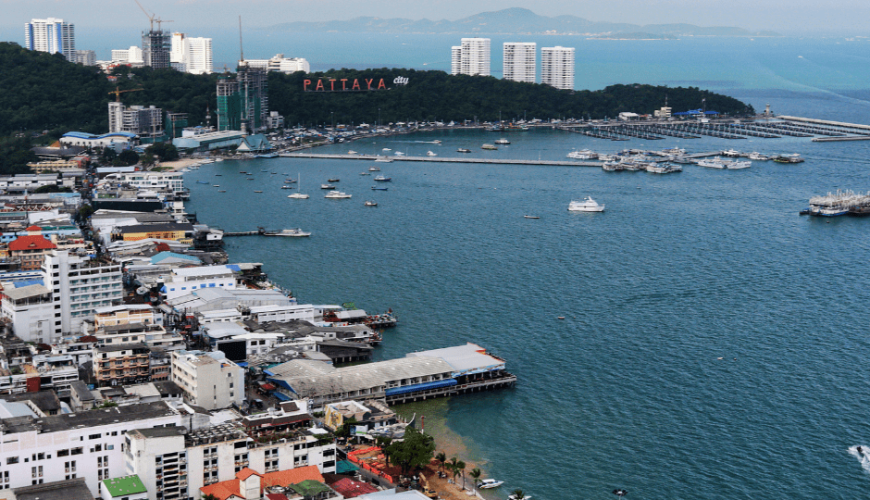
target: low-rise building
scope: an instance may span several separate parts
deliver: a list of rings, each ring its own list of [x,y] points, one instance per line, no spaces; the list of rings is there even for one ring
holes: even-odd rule
[[[11,323],[13,331],[18,337],[27,342],[46,343],[52,343],[60,338],[60,332],[54,327],[55,310],[51,291],[42,284],[25,282],[5,284],[3,289],[0,293],[2,300],[2,317]]]
[[[42,229],[36,225],[26,228],[27,234],[20,236],[8,244],[10,258],[15,259],[20,261],[22,270],[33,270],[40,269],[43,263],[45,254],[52,250],[57,249],[57,245],[42,236]]]
[[[135,474],[116,478],[106,479],[100,482],[100,498],[103,500],[147,500],[148,496],[145,486],[140,478]]]
[[[236,272],[228,266],[200,266],[202,267],[179,268],[173,270],[171,275],[167,277],[161,289],[161,294],[165,300],[172,299],[186,295],[198,290],[213,288],[232,290],[236,288]]]
[[[119,344],[98,346],[94,349],[93,370],[97,383],[101,386],[110,386],[141,383],[150,381],[150,349],[143,342],[133,344]]]

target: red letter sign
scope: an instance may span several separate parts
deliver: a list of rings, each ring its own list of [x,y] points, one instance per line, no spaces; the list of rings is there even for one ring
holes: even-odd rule
[[[311,84],[311,80],[309,79],[305,79],[304,82],[304,89],[302,90],[306,91],[308,86]]]

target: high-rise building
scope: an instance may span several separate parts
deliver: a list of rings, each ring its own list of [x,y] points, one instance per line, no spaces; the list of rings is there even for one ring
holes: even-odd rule
[[[212,38],[194,37],[185,39],[184,61],[187,73],[200,74],[210,74],[212,71]]]
[[[271,58],[264,60],[255,60],[247,59],[243,61],[249,68],[263,69],[269,71],[282,72],[287,74],[301,71],[305,73],[310,73],[310,64],[305,58],[285,58],[283,54],[277,54]]]
[[[180,63],[184,62],[185,43],[184,45],[186,34],[177,32],[172,34],[171,39],[170,61],[173,63]]]
[[[451,75],[457,75],[461,73],[462,47],[460,46],[451,46]]]
[[[156,69],[167,69],[171,68],[170,54],[171,46],[170,34],[161,30],[152,30],[147,32],[142,32],[142,47],[143,59],[145,66],[149,66]]]
[[[559,89],[570,90],[574,90],[575,62],[575,49],[558,46],[554,47],[546,47],[542,48],[542,60],[541,83],[552,86]]]
[[[76,63],[81,64],[85,66],[92,66],[96,65],[96,56],[94,50],[76,50],[75,61]]]
[[[25,47],[30,50],[63,54],[70,62],[75,62],[76,53],[75,46],[74,25],[66,23],[61,19],[50,18],[46,19],[34,19],[29,23],[25,23]]]
[[[136,46],[131,46],[129,49],[111,50],[111,60],[113,63],[134,64],[144,64],[142,50]]]
[[[503,79],[513,81],[533,83],[536,81],[536,43],[505,42],[503,45]]]
[[[141,142],[153,142],[161,140],[164,135],[162,116],[162,110],[153,106],[148,107],[140,106],[125,107],[121,102],[109,102],[108,106],[109,114],[109,133],[124,132],[132,133],[140,136]]]
[[[460,65],[459,74],[471,75],[490,76],[491,46],[491,40],[487,38],[462,38],[460,49]],[[451,54],[455,54],[454,50]]]
[[[262,69],[249,67],[246,61],[241,61],[239,69],[235,79],[231,79],[227,76],[219,78],[217,85],[217,102],[218,130],[245,130],[250,133],[266,127],[269,114],[268,103],[268,88],[267,83],[268,73]]]

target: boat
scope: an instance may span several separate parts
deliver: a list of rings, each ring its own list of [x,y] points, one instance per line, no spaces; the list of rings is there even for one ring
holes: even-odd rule
[[[278,232],[268,232],[262,233],[266,236],[293,237],[309,237],[312,233],[302,231],[299,227],[294,229],[284,229]]]
[[[221,162],[224,161],[223,158],[217,158],[213,161],[217,162]]]
[[[339,191],[330,191],[325,197],[325,198],[330,199],[348,199],[352,197],[352,195]]]
[[[263,193],[263,191],[261,190],[256,190],[253,192],[258,193]]]
[[[805,161],[799,154],[795,154],[791,155],[780,155],[773,158],[773,161],[777,163],[801,163]]]
[[[350,155],[355,155],[359,154],[359,153],[353,150],[349,150],[347,154]]]
[[[379,157],[374,160],[375,162],[392,163],[393,161],[392,159],[385,157]]]
[[[750,160],[757,161],[766,161],[770,159],[770,157],[761,154],[757,152],[753,152],[748,155],[748,159]]]
[[[309,199],[309,195],[307,194],[302,194],[302,193],[298,191],[297,192],[292,194],[288,195],[288,198],[297,199]],[[298,186],[299,190],[301,191],[301,172],[299,175]]]
[[[525,215],[524,218],[529,219],[540,219],[540,217],[539,216]]]
[[[622,162],[614,161],[606,161],[602,166],[602,170],[610,172],[616,171],[620,171],[624,170],[624,166]]]
[[[850,190],[842,191],[838,190],[835,194],[829,193],[824,196],[815,196],[809,200],[809,207],[808,211],[809,215],[827,217],[834,217],[848,214],[859,215],[867,215],[870,207],[870,193],[865,194],[855,193]]]
[[[214,185],[212,186],[214,187],[219,187],[221,186],[216,184]]]
[[[500,138],[496,140],[495,139],[495,144],[502,145],[509,145],[510,143],[510,141],[505,138]]]
[[[255,179],[250,177],[249,177],[245,179],[251,181]]]
[[[728,149],[730,150],[725,150],[721,152],[722,155],[728,157],[737,157],[742,156],[740,152],[733,149]]]
[[[215,174],[215,176],[222,176],[222,174]]]
[[[395,151],[394,154],[396,156],[405,156],[405,153],[399,151]]]
[[[293,186],[287,185],[282,185],[281,189],[293,189]]]
[[[522,499],[516,497],[518,496],[512,494],[508,496],[508,500],[530,500],[533,498],[529,495],[525,495]]]
[[[382,175],[381,175],[374,177],[374,179],[372,180],[379,182],[389,182],[391,181],[391,177],[386,177]]]
[[[376,166],[373,166],[368,169],[371,172],[379,171],[381,170],[380,168]]]
[[[323,184],[321,186],[321,189],[328,190],[335,189],[335,185]]]
[[[567,157],[571,159],[586,160],[591,160],[600,158],[598,154],[588,149],[577,151],[573,151],[568,153]]]
[[[371,207],[376,207],[378,206],[377,202],[371,201],[366,201],[364,204],[364,206]]]
[[[331,182],[330,183],[334,182],[338,182],[341,180],[338,178],[329,178],[327,182]]]
[[[431,151],[428,151],[426,156],[433,157],[437,156],[437,154]]]
[[[751,167],[751,161],[732,161],[726,164],[726,169],[732,170],[743,169]]]
[[[675,165],[667,163],[658,163],[647,166],[646,170],[650,173],[662,174],[673,173],[682,171],[682,167],[678,165]]]
[[[219,190],[219,193],[226,193],[226,190]]]
[[[488,150],[498,150],[498,149],[495,145],[489,144],[483,144],[481,147],[481,149]]]
[[[372,175],[368,172],[362,172],[358,175],[365,176]]]
[[[259,154],[253,156],[256,158],[277,158],[279,154],[275,153],[263,153],[265,154]]]
[[[288,178],[286,180],[285,178],[285,183],[288,184],[293,184],[297,182],[297,180],[296,179]]]
[[[459,148],[458,147],[457,152],[462,153],[469,153],[473,152],[469,149],[463,148]]]
[[[605,206],[601,205],[596,202],[590,197],[586,197],[583,201],[572,200],[569,205],[568,210],[570,211],[593,212],[602,212],[605,210]]]
[[[726,163],[718,156],[712,159],[705,159],[697,161],[697,165],[702,167],[720,169],[726,169]]]
[[[442,142],[441,140],[434,140],[429,142],[432,144],[440,144],[438,145],[442,144]]]
[[[495,479],[484,479],[477,483],[477,489],[489,489],[496,488],[502,485],[504,481],[500,481]]]
[[[388,148],[383,148],[382,151],[392,151],[392,149]]]
[[[372,186],[371,189],[374,190],[387,191],[388,189],[388,187],[386,187]]]

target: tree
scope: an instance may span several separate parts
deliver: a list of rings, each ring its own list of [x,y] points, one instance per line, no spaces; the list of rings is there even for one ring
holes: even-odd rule
[[[482,474],[482,472],[479,468],[475,467],[469,473],[469,474],[472,478],[474,481],[475,488]]]
[[[518,488],[512,491],[510,497],[509,495],[509,500],[522,500],[525,498],[525,494],[523,490]]]
[[[339,428],[334,432],[337,437],[347,438],[351,436],[351,427],[359,422],[353,417],[348,417]]]
[[[439,464],[439,466],[443,468],[447,460],[446,454],[443,452],[439,452],[435,455],[435,459]]]
[[[68,187],[63,186],[59,186],[55,184],[45,185],[41,186],[34,191],[34,193],[46,193],[67,192],[72,192],[72,190]]]
[[[412,427],[407,427],[405,433],[404,440],[394,442],[384,450],[384,454],[390,458],[390,462],[401,467],[403,475],[406,475],[415,469],[423,466],[431,461],[435,448],[434,437],[424,434]]]
[[[449,467],[453,476],[454,482],[455,483],[456,476],[463,474],[463,480],[464,478],[464,470],[466,466],[465,462],[457,459],[456,457],[452,457],[449,464]],[[465,485],[463,482],[463,489]]]
[[[123,150],[118,157],[118,159],[122,165],[127,166],[131,166],[137,164],[139,161],[139,155],[135,151],[129,150]]]
[[[101,161],[106,164],[110,164],[117,159],[117,152],[112,148],[108,147],[104,147],[101,156]]]
[[[178,159],[179,155],[176,147],[172,144],[167,142],[157,143],[151,145],[145,150],[146,154],[150,153],[159,158],[161,162],[172,161]]]

